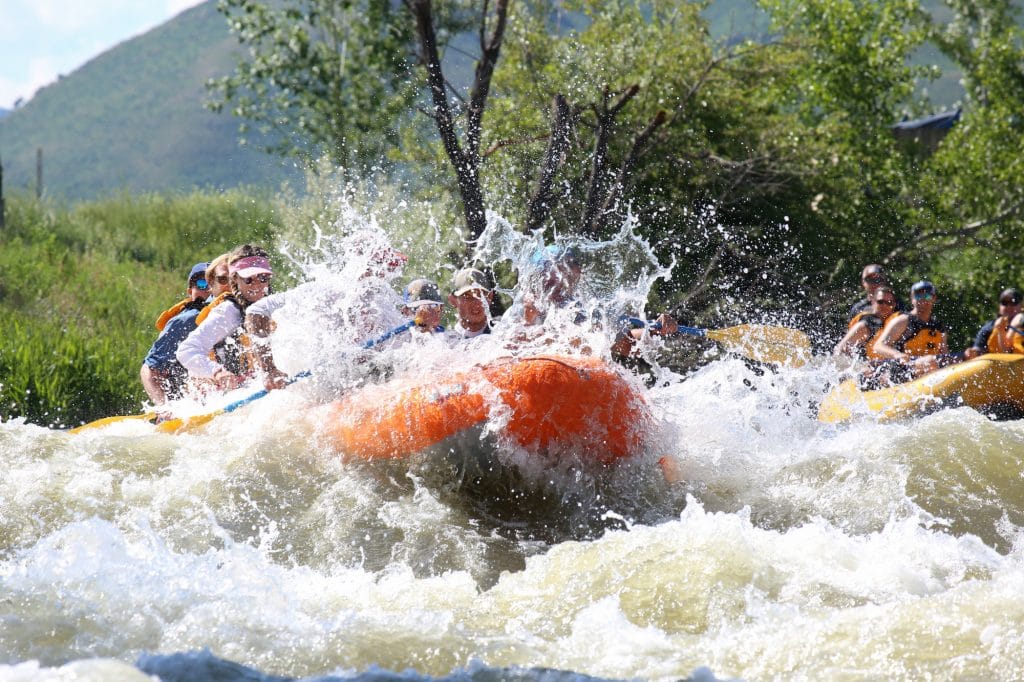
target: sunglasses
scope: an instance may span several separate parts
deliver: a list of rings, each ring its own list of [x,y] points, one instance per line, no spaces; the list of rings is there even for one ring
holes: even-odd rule
[[[1011,306],[1019,305],[1021,301],[1013,299],[1000,299],[1000,305]]]
[[[208,287],[208,283],[206,279],[201,278],[194,281],[192,285],[193,286],[201,290],[206,290]]]
[[[228,275],[218,275],[211,278],[221,285],[225,285],[229,283],[230,279]]]
[[[893,307],[897,306],[895,300],[887,299],[879,299],[875,301],[878,304]]]
[[[242,280],[245,284],[250,285],[257,281],[264,284],[268,283],[271,279],[271,275],[263,273],[255,276],[254,277],[242,278]]]
[[[934,296],[934,292],[930,291],[920,291],[913,294],[914,300],[931,300]]]
[[[872,284],[880,284],[886,281],[885,277],[881,275],[869,275],[863,278],[864,282]]]

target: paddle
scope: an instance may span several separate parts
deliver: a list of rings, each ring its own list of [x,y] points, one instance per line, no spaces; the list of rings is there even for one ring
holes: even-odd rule
[[[231,412],[267,395],[270,391],[263,389],[252,394],[247,397],[231,403],[225,407],[206,414],[183,418],[169,419],[157,425],[157,431],[168,433],[177,433],[200,426],[223,414]],[[366,342],[361,345],[361,349],[369,349],[415,326],[417,320],[411,320],[390,330],[382,335]],[[287,380],[286,386],[311,375],[310,371],[306,370],[298,373]]]
[[[722,329],[707,329],[683,326],[679,326],[676,335],[685,335],[708,338],[717,341],[731,351],[757,361],[802,366],[810,354],[811,348],[808,336],[802,331],[786,327],[750,324],[744,324]],[[660,329],[661,325],[636,318],[629,317],[625,319],[634,327],[648,326],[652,329]]]

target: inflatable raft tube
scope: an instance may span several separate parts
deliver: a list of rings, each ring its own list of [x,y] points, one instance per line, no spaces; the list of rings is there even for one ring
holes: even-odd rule
[[[409,457],[491,420],[502,434],[531,454],[574,453],[581,458],[607,464],[640,454],[652,422],[648,404],[616,368],[599,359],[583,357],[541,356],[525,358],[503,359],[463,372],[415,380],[397,379],[381,386],[370,386],[327,406],[325,435],[347,459],[397,459]]]
[[[940,369],[910,382],[876,390],[861,391],[856,380],[847,380],[834,389],[819,405],[818,421],[833,423],[845,422],[860,416],[874,416],[881,420],[893,420],[927,413],[943,407],[969,406],[979,411],[1008,411],[1024,412],[1024,355],[998,354],[986,354],[974,359]]]

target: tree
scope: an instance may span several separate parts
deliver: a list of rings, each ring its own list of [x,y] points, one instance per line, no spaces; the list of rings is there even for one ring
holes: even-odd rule
[[[507,19],[509,0],[497,0],[492,12],[486,0],[482,3],[478,27],[480,55],[477,61],[469,96],[461,108],[462,120],[462,134],[460,139],[458,122],[448,95],[450,84],[445,78],[435,24],[435,17],[431,0],[403,0],[415,19],[419,43],[420,63],[424,66],[431,103],[428,114],[435,122],[445,151],[456,174],[464,217],[470,240],[476,239],[484,230],[486,223],[483,194],[479,179],[480,149],[483,120],[490,91],[491,80],[500,54]]]
[[[905,243],[894,245],[894,254],[912,262],[922,271],[931,271],[947,282],[951,301],[959,301],[955,315],[966,324],[992,316],[995,296],[1005,287],[1023,285],[1017,255],[1024,251],[1024,160],[1018,151],[1024,146],[1024,37],[1014,5],[1002,0],[948,1],[953,20],[933,28],[933,39],[961,70],[966,93],[961,120],[949,133],[924,168]]]
[[[889,129],[901,110],[913,104],[915,80],[929,77],[927,69],[910,67],[911,57],[926,39],[929,19],[916,3],[891,0],[875,3],[858,3],[845,0],[762,0],[761,5],[771,12],[780,45],[794,52],[797,58],[786,103],[800,113],[800,139],[815,146],[808,186],[813,190],[816,228],[823,234],[817,239],[805,234],[802,244],[820,242],[825,248],[818,250],[820,266],[806,261],[815,288],[829,304],[835,298],[827,292],[839,281],[853,281],[864,263],[877,262],[905,237],[904,228],[916,187],[919,170],[915,157],[901,153]]]
[[[397,141],[399,125],[410,117],[416,91],[409,83],[414,25],[402,6],[386,0],[291,0],[275,3],[252,0],[219,0],[218,7],[241,44],[247,48],[234,73],[207,83],[215,98],[210,105],[217,112],[229,106],[233,114],[243,119],[241,130],[244,136],[254,126],[271,137],[270,152],[311,160],[324,154],[341,167],[378,165]]]
[[[692,315],[713,308],[722,314],[720,287],[761,297],[771,288],[776,300],[793,279],[794,237],[786,220],[811,203],[807,181],[815,147],[800,143],[798,111],[779,105],[793,81],[791,51],[752,41],[719,45],[710,36],[699,5],[687,2],[603,2],[592,0],[561,5],[577,11],[575,16],[515,15],[505,64],[496,77],[496,88],[506,96],[494,101],[494,150],[504,158],[501,165],[491,161],[488,180],[492,187],[514,187],[513,195],[524,195],[528,169],[535,167],[545,102],[561,92],[571,104],[573,133],[558,187],[560,192],[552,223],[563,232],[581,231],[608,238],[629,214],[638,217],[639,229],[654,245],[662,262],[676,261],[676,276],[658,292],[664,303]]]

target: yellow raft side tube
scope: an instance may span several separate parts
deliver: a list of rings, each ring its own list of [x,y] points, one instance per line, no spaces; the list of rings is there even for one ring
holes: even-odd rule
[[[829,423],[845,422],[861,416],[872,416],[884,422],[926,413],[939,407],[964,405],[980,410],[998,405],[1010,406],[1024,411],[1024,355],[1012,354],[986,354],[969,361],[943,368],[907,383],[876,390],[861,391],[855,380],[847,380],[834,389],[819,405],[818,420]]]

